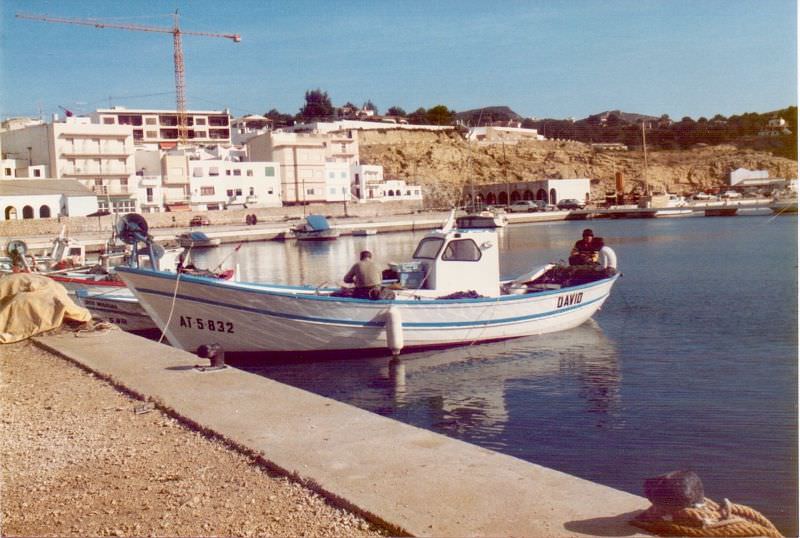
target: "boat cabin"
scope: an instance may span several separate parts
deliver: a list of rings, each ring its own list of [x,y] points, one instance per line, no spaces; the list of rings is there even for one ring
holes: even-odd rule
[[[484,297],[495,297],[500,295],[499,248],[496,224],[491,217],[471,215],[459,218],[453,223],[452,218],[442,229],[428,233],[419,243],[410,262],[389,265],[397,273],[399,282],[404,288],[421,292],[429,290],[435,293],[422,293],[426,295],[446,296],[450,294],[474,292]]]

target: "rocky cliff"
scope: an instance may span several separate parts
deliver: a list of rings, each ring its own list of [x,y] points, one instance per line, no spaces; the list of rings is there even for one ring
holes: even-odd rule
[[[596,151],[586,144],[570,141],[515,142],[511,141],[490,144],[467,143],[458,132],[432,132],[420,130],[377,130],[359,132],[361,163],[383,165],[386,178],[399,178],[425,187],[427,206],[447,207],[457,202],[464,187],[472,180],[476,183],[514,182],[541,179],[592,178],[592,197],[603,200],[606,191],[614,191],[616,171],[623,174],[626,192],[643,189],[644,156],[641,150],[617,151]],[[728,183],[729,172],[739,168],[769,171],[771,178],[797,178],[798,162],[761,152],[724,145],[681,151],[647,151],[647,179],[653,190],[681,193],[717,188]]]

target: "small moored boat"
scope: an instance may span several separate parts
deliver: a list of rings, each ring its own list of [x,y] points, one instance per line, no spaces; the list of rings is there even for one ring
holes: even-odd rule
[[[395,265],[396,276],[376,300],[354,298],[343,289],[230,282],[184,275],[177,282],[175,274],[132,268],[119,268],[119,274],[172,344],[191,351],[212,341],[231,352],[306,352],[388,348],[396,355],[401,349],[446,346],[505,339],[571,329],[588,320],[604,303],[618,277],[615,253],[608,247],[602,247],[603,264],[573,267],[549,264],[535,267],[514,280],[500,281],[498,231],[492,217],[469,216],[456,221],[452,215],[445,226],[422,237],[410,262]]]
[[[219,246],[221,243],[221,238],[209,238],[204,232],[198,231],[192,231],[190,232],[186,232],[178,235],[177,239],[180,246],[184,248],[207,248]]]
[[[318,241],[333,240],[339,237],[340,233],[337,229],[331,227],[326,218],[322,215],[309,215],[301,225],[292,228],[292,232],[297,240],[306,241]]]

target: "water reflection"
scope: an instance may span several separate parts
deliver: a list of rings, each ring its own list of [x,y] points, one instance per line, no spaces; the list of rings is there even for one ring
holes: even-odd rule
[[[570,393],[580,401],[581,413],[591,413],[598,428],[612,427],[619,419],[620,373],[616,348],[597,324],[591,320],[578,328],[560,333],[471,346],[404,354],[397,360],[386,357],[362,359],[342,357],[338,360],[307,360],[300,362],[269,362],[244,368],[270,378],[386,415],[427,427],[455,437],[492,438],[497,442],[509,422],[509,402],[507,396],[509,387],[562,397]]]

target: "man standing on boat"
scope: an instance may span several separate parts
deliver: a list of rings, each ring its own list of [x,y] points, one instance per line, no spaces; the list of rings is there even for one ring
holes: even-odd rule
[[[367,250],[360,252],[360,261],[353,265],[344,277],[344,283],[354,284],[354,298],[371,299],[378,299],[381,291],[382,275],[382,271],[376,263],[372,259],[372,253]]]
[[[602,238],[595,238],[592,229],[585,229],[582,235],[582,239],[576,242],[569,258],[569,265],[594,265],[598,263],[600,250],[604,247]]]

